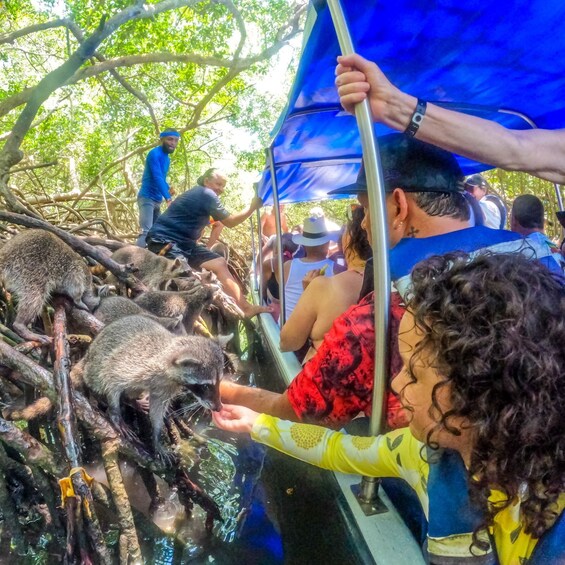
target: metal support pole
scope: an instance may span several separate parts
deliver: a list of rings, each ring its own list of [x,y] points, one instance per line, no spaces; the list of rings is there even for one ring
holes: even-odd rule
[[[260,302],[262,305],[262,298],[261,293],[259,287],[259,278],[263,270],[260,267],[259,275],[257,271],[258,265],[262,266],[261,256],[257,256],[255,241],[255,229],[253,217],[252,215],[249,219],[250,226],[251,244],[252,257],[253,277],[253,287],[255,291],[259,291]],[[260,212],[258,209],[256,216],[260,219]],[[261,245],[259,245],[259,255],[261,254]],[[261,241],[261,237],[259,234],[259,241]],[[260,220],[259,225],[258,229],[260,230]]]
[[[388,260],[388,238],[386,216],[384,183],[377,143],[375,138],[369,102],[366,100],[356,105],[355,111],[361,138],[368,189],[369,211],[371,218],[374,277],[375,285],[375,357],[374,380],[370,434],[375,435],[383,432],[385,411],[384,407],[388,378],[388,344],[390,301],[390,274]],[[341,50],[344,55],[354,53],[354,48],[342,8],[339,0],[327,0]],[[379,483],[374,479],[364,477],[358,498],[365,503],[375,500]]]
[[[282,327],[286,321],[284,271],[282,243],[282,228],[279,201],[278,188],[272,146],[266,149],[267,160],[271,174],[271,180],[273,195],[273,203],[275,214],[275,221],[277,244],[277,267],[279,275],[279,294],[280,310],[279,325]]]
[[[563,201],[561,193],[561,188],[559,184],[555,183],[554,184],[557,201],[559,211],[563,211],[564,209],[563,205]]]
[[[257,219],[258,245],[258,264],[259,274],[258,278],[259,284],[259,294],[260,304],[263,305],[265,300],[264,292],[263,291],[264,287],[263,274],[263,246],[262,239],[261,214],[260,210],[257,210],[256,215]]]

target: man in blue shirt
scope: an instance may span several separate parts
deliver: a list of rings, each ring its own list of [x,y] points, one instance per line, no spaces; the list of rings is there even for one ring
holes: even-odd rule
[[[168,244],[172,244],[166,256],[173,257],[185,257],[191,267],[198,269],[204,268],[215,273],[227,294],[233,298],[246,317],[251,317],[259,313],[271,311],[270,309],[253,305],[246,301],[237,282],[231,274],[226,259],[198,242],[205,227],[209,225],[211,218],[229,228],[239,225],[251,216],[262,204],[260,197],[255,197],[248,208],[238,213],[233,214],[226,210],[218,198],[224,191],[227,180],[221,172],[213,168],[197,179],[197,186],[180,195],[156,221],[147,235],[147,247],[157,254]]]
[[[172,202],[171,189],[166,181],[166,177],[170,166],[170,156],[175,150],[180,139],[180,133],[173,129],[167,129],[160,134],[161,144],[153,149],[147,154],[142,182],[138,195],[139,219],[141,233],[137,241],[138,247],[145,247],[147,233],[159,216],[162,201],[164,198],[168,205]]]

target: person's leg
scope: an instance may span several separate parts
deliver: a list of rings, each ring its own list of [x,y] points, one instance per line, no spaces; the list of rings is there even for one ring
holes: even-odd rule
[[[153,202],[153,225],[161,214],[161,203]]]
[[[154,221],[155,207],[156,203],[152,200],[144,197],[138,197],[139,217],[139,221],[141,233],[136,241],[136,245],[143,248],[146,248],[146,235],[152,226]]]
[[[230,272],[227,263],[223,257],[219,257],[200,263],[200,267],[213,272],[218,278],[225,292],[234,299],[237,305],[243,312],[245,316],[249,318],[258,314],[271,311],[270,307],[257,306],[249,303],[242,295],[241,288]]]

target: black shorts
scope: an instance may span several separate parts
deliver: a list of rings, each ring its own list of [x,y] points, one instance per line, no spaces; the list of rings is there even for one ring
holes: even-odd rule
[[[184,257],[192,268],[199,270],[202,264],[221,257],[219,254],[211,251],[203,245],[191,240],[180,242],[170,242],[159,239],[146,238],[147,248],[154,253],[159,253],[168,243],[172,244],[171,248],[165,254],[166,257],[171,258]]]

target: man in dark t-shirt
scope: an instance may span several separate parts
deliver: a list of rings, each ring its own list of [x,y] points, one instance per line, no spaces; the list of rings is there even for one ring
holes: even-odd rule
[[[167,255],[185,257],[190,266],[198,269],[204,268],[215,273],[227,293],[232,296],[247,318],[268,310],[270,309],[249,304],[242,295],[240,287],[231,274],[225,259],[198,242],[204,228],[208,225],[211,218],[229,228],[235,227],[250,217],[263,204],[259,197],[254,198],[248,209],[235,214],[228,212],[219,200],[219,195],[223,193],[227,182],[225,176],[216,169],[210,169],[197,180],[198,185],[176,198],[162,215],[156,221],[147,236],[147,245],[150,250],[157,253],[167,244],[173,244]]]

